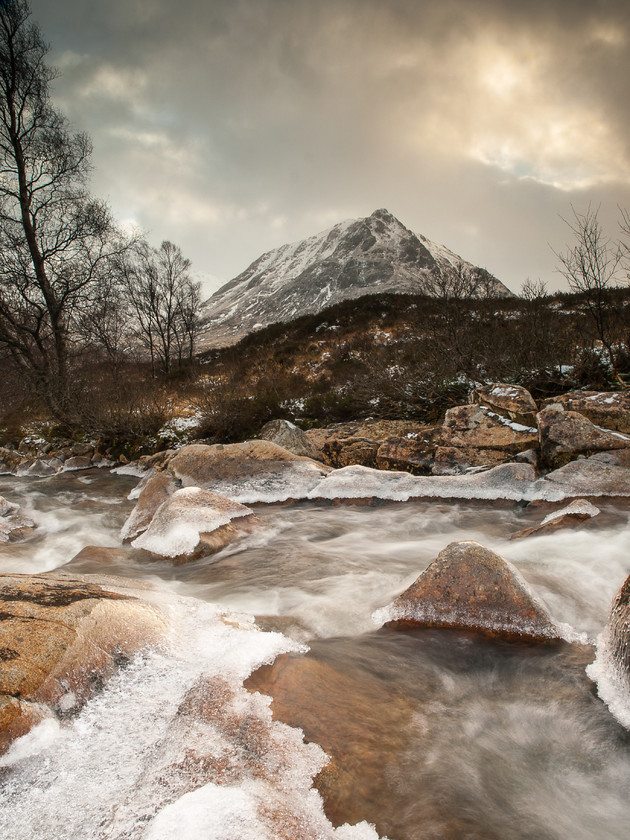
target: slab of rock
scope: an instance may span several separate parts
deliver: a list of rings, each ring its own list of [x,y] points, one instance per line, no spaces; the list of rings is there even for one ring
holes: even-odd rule
[[[470,396],[470,402],[483,405],[500,415],[521,424],[531,427],[536,425],[536,415],[538,408],[529,391],[520,386],[502,383],[494,383],[494,384],[481,387],[473,390]]]
[[[60,574],[39,575],[0,575],[0,750],[4,751],[15,737],[21,735],[46,715],[70,713],[80,706],[136,651],[161,640],[167,623],[156,607],[139,599],[139,595],[150,588],[144,582],[98,576],[75,576]]]
[[[292,453],[301,456],[305,456],[318,461],[321,453],[306,433],[289,421],[281,419],[276,419],[265,424],[259,434],[259,439],[270,441]]]
[[[14,474],[18,467],[24,459],[22,455],[15,451],[0,447],[0,474]]]
[[[242,443],[226,445],[220,444],[212,445],[194,444],[184,447],[169,462],[167,471],[184,486],[195,486],[212,491],[245,504],[257,502],[278,502],[293,498],[302,498],[331,470],[313,459],[296,455],[269,441],[252,440]]]
[[[377,469],[400,470],[417,475],[430,475],[434,461],[433,448],[424,441],[411,438],[390,438],[379,445],[376,455],[376,465]]]
[[[146,530],[158,509],[175,491],[179,485],[171,476],[162,471],[149,476],[146,481],[141,482],[143,485],[136,504],[121,530],[120,536],[123,541],[131,540],[138,536]]]
[[[559,510],[553,511],[546,516],[538,525],[521,530],[512,536],[512,540],[524,538],[534,535],[547,534],[555,531],[577,526],[599,514],[600,510],[586,499],[575,499],[570,504]]]
[[[543,406],[547,406],[553,403],[561,404],[566,410],[580,413],[596,425],[623,433],[630,434],[630,392],[611,392],[577,391],[567,393],[544,401]]]
[[[23,539],[36,527],[34,522],[23,512],[19,505],[12,503],[0,496],[0,543],[7,542],[14,542]]]
[[[492,468],[518,456],[508,456],[503,450],[468,447],[456,447],[438,446],[435,451],[435,455],[431,469],[432,474],[438,476],[454,476]]]
[[[495,553],[472,540],[449,544],[410,587],[395,600],[392,605],[379,613],[379,617],[387,617],[386,626],[396,628],[408,626],[445,627],[475,630],[489,635],[510,638],[521,637],[534,640],[547,640],[559,637],[559,631],[546,609],[536,598],[516,568]]]
[[[260,522],[248,508],[221,495],[195,487],[186,487],[177,490],[158,507],[146,530],[132,542],[132,546],[172,560],[177,564],[216,552],[245,534],[250,533]]]
[[[551,403],[538,414],[539,437],[542,459],[552,470],[561,467],[580,455],[588,455],[604,451],[630,448],[630,435],[598,427],[582,414],[574,411],[565,411],[559,403]]]
[[[565,497],[576,496],[598,497],[603,496],[630,496],[630,469],[613,464],[609,464],[594,458],[583,458],[569,463],[564,466],[549,473],[545,476],[543,484],[551,485],[561,491]]]
[[[358,465],[377,468],[377,456],[380,446],[379,442],[361,437],[349,437],[345,438],[330,438],[322,444],[321,456],[324,463],[334,468],[340,468],[352,465]]]

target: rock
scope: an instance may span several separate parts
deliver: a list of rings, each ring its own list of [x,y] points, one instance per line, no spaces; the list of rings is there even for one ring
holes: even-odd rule
[[[166,627],[165,620],[156,607],[137,598],[151,587],[143,582],[97,576],[75,576],[51,573],[42,575],[0,575],[0,723],[4,725],[0,733],[0,748],[5,749],[13,738],[27,730],[45,714],[67,714],[79,707],[134,653],[161,638]],[[44,713],[38,703],[49,708]]]
[[[192,559],[214,553],[239,538],[245,533],[250,533],[259,522],[250,509],[216,493],[195,487],[184,487],[176,491],[159,506],[146,530],[132,542],[132,546],[170,559],[176,563],[182,563]]]
[[[90,444],[78,443],[74,443],[71,448],[71,452],[72,456],[87,456],[92,457],[94,453],[94,446]]]
[[[23,462],[23,456],[17,452],[6,448],[0,448],[0,474],[11,474],[15,473],[18,467]]]
[[[496,449],[481,449],[473,447],[447,447],[439,446],[436,450],[431,470],[432,474],[438,476],[453,476],[492,468],[504,463],[506,459],[505,453]]]
[[[304,456],[317,460],[320,458],[320,451],[306,434],[306,433],[289,421],[280,419],[276,419],[265,424],[261,430],[259,437],[262,440],[267,440],[272,442],[297,455]]]
[[[144,470],[148,470],[152,469],[156,471],[160,471],[166,468],[171,458],[176,454],[176,450],[165,450],[154,454],[142,456],[138,459],[137,463],[140,468]]]
[[[525,388],[516,385],[500,383],[493,384],[474,389],[470,396],[470,403],[483,405],[500,415],[518,423],[530,427],[535,426],[538,408],[530,393]]]
[[[425,441],[405,438],[390,438],[381,443],[376,453],[376,465],[377,469],[402,470],[415,474],[427,475],[431,473],[434,461],[432,449]]]
[[[601,496],[630,496],[630,470],[614,464],[608,464],[594,458],[575,460],[560,468],[548,473],[543,482],[551,484],[563,492],[565,497],[576,496],[596,497]]]
[[[554,403],[559,404],[566,410],[576,412],[584,416],[594,424],[618,432],[630,434],[630,392],[612,392],[579,391],[568,393],[545,400],[543,404],[544,407]]]
[[[601,511],[585,499],[576,499],[562,509],[551,512],[539,525],[524,529],[513,535],[512,540],[524,538],[532,535],[545,534],[566,528],[579,525],[585,521],[598,515]]]
[[[88,469],[92,467],[92,461],[91,456],[85,455],[73,455],[64,462],[63,469],[64,472],[69,471],[78,471]]]
[[[538,416],[540,443],[542,459],[550,468],[555,469],[563,466],[580,454],[587,455],[602,451],[630,448],[630,437],[618,432],[610,431],[596,426],[583,415],[573,411],[565,411],[560,404],[553,403],[541,411]]]
[[[360,465],[375,468],[377,467],[377,456],[380,444],[376,441],[358,437],[349,437],[344,439],[333,438],[326,440],[322,447],[322,460],[329,466],[336,468],[353,465]]]
[[[509,638],[522,637],[534,640],[547,640],[558,637],[558,630],[544,606],[539,603],[516,568],[495,553],[472,540],[449,544],[410,587],[397,598],[390,607],[382,611],[381,615],[387,618],[386,626],[396,628],[408,626],[445,627],[475,630],[489,635]]]
[[[34,522],[30,518],[24,514],[19,505],[9,502],[5,498],[0,496],[0,543],[7,542],[14,542],[24,538],[36,527]]]
[[[630,470],[630,449],[621,449],[619,450],[607,451],[594,454],[595,455],[590,456],[589,460],[611,465],[623,467]]]
[[[171,476],[164,472],[158,472],[148,478],[141,491],[136,504],[121,530],[120,536],[123,541],[130,541],[147,529],[157,510],[175,491],[178,487],[178,483]]]
[[[252,440],[242,443],[226,445],[218,444],[214,445],[192,444],[181,449],[170,461],[167,468],[168,472],[185,486],[195,486],[212,491],[245,504],[256,502],[275,502],[304,497],[330,469],[313,460],[293,454],[269,441]]]

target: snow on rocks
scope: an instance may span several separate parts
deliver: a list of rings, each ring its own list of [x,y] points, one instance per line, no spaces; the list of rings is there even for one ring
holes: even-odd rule
[[[158,507],[146,530],[131,543],[134,548],[146,550],[154,554],[170,558],[175,562],[185,562],[195,556],[207,555],[225,546],[253,528],[257,521],[250,509],[218,494],[195,487],[185,487],[177,490]],[[243,523],[233,521],[245,518]]]
[[[630,392],[612,392],[578,391],[576,392],[569,392],[545,401],[544,406],[554,403],[562,405],[566,410],[576,412],[586,417],[593,423],[609,430],[630,434]]]
[[[409,626],[444,627],[471,629],[492,635],[527,638],[540,641],[557,638],[562,635],[546,609],[538,600],[516,568],[495,553],[476,542],[462,541],[449,544],[407,590],[400,595],[391,605],[376,613],[374,618],[393,628]]]
[[[520,386],[502,383],[493,383],[473,390],[470,396],[470,403],[483,405],[500,415],[523,426],[530,427],[535,426],[536,422],[535,417],[538,408],[529,391]]]
[[[510,538],[514,540],[540,534],[545,534],[568,527],[576,526],[598,515],[601,511],[586,499],[576,499],[560,510],[552,511],[538,525],[524,529],[515,534]]]

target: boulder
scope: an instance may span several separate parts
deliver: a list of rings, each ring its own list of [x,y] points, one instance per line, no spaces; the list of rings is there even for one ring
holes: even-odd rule
[[[598,427],[580,413],[573,411],[565,411],[559,403],[551,403],[538,414],[539,437],[542,460],[552,469],[560,468],[579,455],[589,455],[600,451],[604,451],[630,448],[630,436]]]
[[[114,672],[138,650],[161,639],[166,627],[165,620],[156,607],[138,598],[151,587],[142,582],[96,576],[75,576],[49,573],[41,575],[0,575],[0,750],[5,751],[12,740],[47,715],[71,713],[90,697]]]
[[[184,447],[169,461],[167,472],[185,486],[195,486],[212,491],[245,504],[256,502],[275,502],[304,497],[330,469],[311,459],[293,454],[269,441],[254,440],[242,443],[225,445],[221,444],[212,445],[194,444]]]
[[[339,468],[352,465],[358,465],[377,468],[377,456],[380,446],[379,442],[361,437],[349,437],[347,438],[331,438],[325,441],[322,447],[322,459],[325,464],[334,468]]]
[[[548,399],[543,402],[544,407],[554,403],[562,405],[565,410],[576,412],[584,416],[594,424],[605,428],[623,433],[630,434],[630,392],[612,392],[578,391],[568,393]]]
[[[454,628],[475,630],[489,635],[510,638],[524,638],[541,641],[559,637],[559,631],[544,606],[537,600],[516,568],[492,551],[473,541],[463,541],[449,544],[410,587],[378,615],[387,619],[386,626],[398,629],[417,626]]]
[[[69,471],[78,471],[88,469],[92,467],[92,461],[91,456],[85,455],[72,455],[64,462],[63,469],[64,472]]]
[[[259,522],[250,509],[216,493],[195,487],[186,487],[177,490],[159,506],[145,531],[132,542],[132,546],[170,559],[176,564],[214,553],[239,538],[246,533],[250,533]]]
[[[533,427],[519,423],[497,413],[483,404],[469,404],[448,409],[439,435],[439,445],[436,451],[433,473],[444,475],[461,473],[472,467],[491,467],[509,460],[520,452],[530,449],[538,443],[537,430]]]
[[[581,524],[585,521],[598,515],[601,511],[585,499],[575,499],[570,504],[559,510],[553,511],[546,516],[539,524],[522,530],[512,536],[512,540],[519,539],[535,535],[546,534],[569,527],[574,527]]]
[[[411,438],[389,438],[379,445],[376,455],[376,465],[377,469],[396,470],[401,470],[415,474],[427,475],[431,473],[434,461],[432,448],[424,441]]]
[[[7,542],[14,542],[24,538],[35,528],[35,523],[27,516],[23,512],[19,505],[9,502],[5,498],[0,496],[0,543]]]
[[[121,540],[126,541],[134,539],[147,529],[157,510],[173,493],[178,488],[178,483],[165,472],[158,472],[149,477],[141,490],[136,504],[121,530]]]
[[[529,391],[520,386],[502,383],[496,383],[475,389],[470,394],[470,403],[483,405],[501,416],[530,427],[535,426],[538,408]]]
[[[15,451],[0,447],[0,474],[14,474],[24,459],[22,455]]]
[[[166,468],[171,458],[176,454],[176,450],[165,450],[160,452],[149,455],[142,456],[138,459],[137,463],[140,468],[144,470],[151,470],[160,471]]]
[[[320,451],[306,434],[306,433],[289,421],[281,419],[276,419],[265,424],[261,430],[259,437],[262,440],[270,441],[299,456],[305,456],[315,460],[320,459]]]

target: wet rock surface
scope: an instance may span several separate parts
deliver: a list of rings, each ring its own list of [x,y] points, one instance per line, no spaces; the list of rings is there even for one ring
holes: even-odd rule
[[[383,613],[387,619],[386,626],[397,629],[412,626],[466,628],[501,637],[524,637],[529,639],[546,640],[558,637],[559,631],[545,607],[538,601],[518,571],[509,563],[492,551],[473,541],[464,541],[449,544],[410,587],[395,600]]]
[[[76,709],[101,687],[107,679],[136,652],[146,645],[158,643],[166,627],[165,620],[154,606],[140,600],[138,596],[150,587],[143,582],[97,576],[74,576],[59,574],[38,575],[0,575],[0,716],[3,727],[0,731],[0,749],[5,750],[11,741],[29,729],[32,724],[53,713],[67,714]]]

